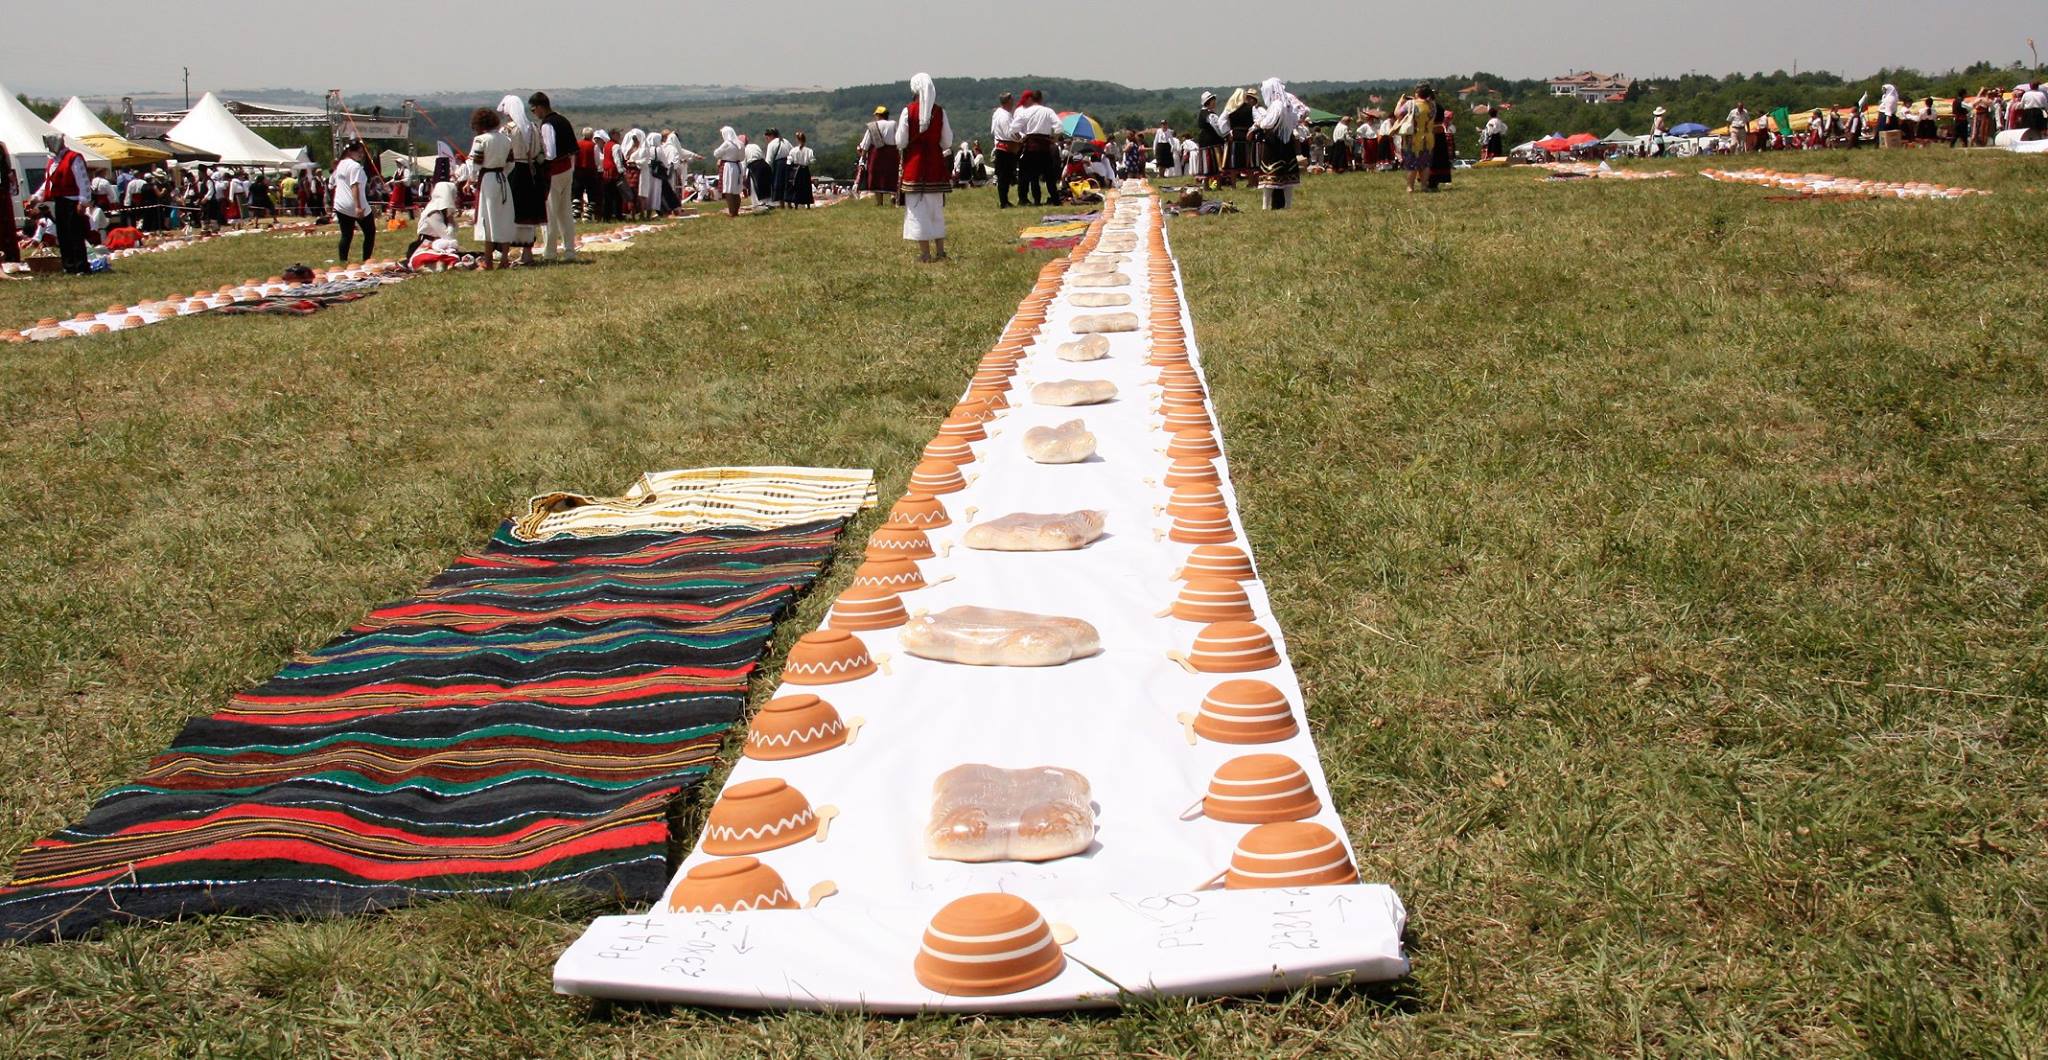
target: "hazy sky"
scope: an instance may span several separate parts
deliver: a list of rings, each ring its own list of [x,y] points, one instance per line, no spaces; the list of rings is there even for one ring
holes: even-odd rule
[[[93,0],[82,4],[10,3],[0,82],[39,96],[178,90],[181,65],[192,67],[192,91],[223,87],[394,92],[631,84],[841,85],[903,79],[922,69],[938,76],[1052,75],[1113,80],[1146,87],[1243,83],[1274,74],[1290,80],[1399,77],[1485,70],[1525,78],[1588,68],[1642,75],[1816,68],[1861,75],[1890,64],[1941,70],[1975,61],[2027,59],[2026,36],[2048,40],[2048,1],[2024,0],[1475,0],[1441,5],[1352,0],[1227,3],[1216,0],[1093,0],[1087,3],[963,0],[934,3],[605,3],[588,0],[402,0],[390,3],[166,4],[158,0]],[[1415,13],[1432,12],[1437,30],[1418,34]],[[120,57],[102,64],[89,57],[110,48]]]

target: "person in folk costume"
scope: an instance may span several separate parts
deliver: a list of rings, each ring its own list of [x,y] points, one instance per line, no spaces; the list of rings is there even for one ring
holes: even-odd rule
[[[991,115],[991,134],[993,141],[995,181],[1000,208],[1010,208],[1010,190],[1019,183],[1019,166],[1024,139],[1013,129],[1015,110],[1014,96],[1007,92],[1001,94],[997,105]],[[1020,187],[1019,198],[1024,197]]]
[[[711,156],[718,168],[719,191],[725,203],[729,217],[738,217],[741,195],[745,180],[743,165],[745,157],[745,152],[734,129],[730,125],[720,129],[721,142],[713,151]]]
[[[64,273],[76,275],[90,274],[86,243],[91,181],[83,155],[69,146],[61,133],[43,136],[44,148],[49,160],[43,184],[29,201],[49,203]],[[11,212],[11,200],[6,208]]]
[[[905,207],[903,239],[919,243],[920,262],[946,260],[946,225],[944,213],[945,198],[951,187],[946,152],[954,137],[947,116],[936,100],[935,84],[927,73],[919,73],[909,81],[912,98],[895,125],[895,144],[902,157],[902,191]]]
[[[623,216],[638,218],[642,211],[641,200],[639,196],[640,161],[647,139],[646,132],[636,126],[627,130],[613,147],[616,167],[620,173],[619,191]]]
[[[545,224],[543,254],[549,262],[574,262],[576,255],[575,193],[580,142],[575,129],[565,116],[555,111],[546,93],[537,91],[526,102],[538,118],[537,125],[541,134]]]
[[[672,207],[681,207],[685,189],[692,187],[692,180],[689,167],[691,163],[699,160],[703,157],[684,146],[678,134],[671,130],[665,130],[662,137],[661,158],[669,173],[668,201]]]
[[[787,156],[788,172],[784,190],[784,205],[793,208],[808,208],[815,205],[815,196],[812,182],[811,167],[815,159],[815,152],[807,146],[807,134],[799,130],[795,135]]]
[[[1056,205],[1060,200],[1060,164],[1055,136],[1059,130],[1058,114],[1043,104],[1042,92],[1028,88],[1021,93],[1018,107],[1012,116],[1010,134],[1020,142],[1018,168],[1018,204],[1041,205],[1049,200]]]
[[[515,225],[514,242],[522,251],[520,263],[527,266],[535,263],[533,246],[539,226],[545,223],[548,186],[544,165],[542,136],[536,123],[532,121],[524,100],[515,94],[508,94],[500,100],[498,110],[503,120],[499,131],[510,140],[510,153],[506,174],[513,201]]]
[[[621,171],[610,134],[606,129],[593,129],[591,138],[594,158],[598,171],[596,187],[596,217],[601,221],[615,221],[621,216],[619,186]]]
[[[510,137],[502,130],[503,120],[497,112],[487,108],[478,108],[472,115],[471,126],[475,135],[461,171],[461,180],[475,187],[476,213],[473,237],[484,245],[483,268],[489,270],[497,268],[501,254],[505,266],[511,265],[511,249],[518,241],[519,233],[509,174],[512,146]]]
[[[1261,102],[1255,89],[1245,88],[1235,92],[1224,108],[1224,117],[1230,132],[1228,155],[1224,171],[1224,184],[1233,185],[1238,179],[1250,177],[1256,167],[1256,157],[1253,142],[1253,127],[1255,111]]]
[[[1348,171],[1350,167],[1352,129],[1347,119],[1340,115],[1329,135],[1329,141],[1326,153],[1326,159],[1332,172],[1341,173]]]
[[[17,263],[21,261],[18,230],[16,224],[14,204],[19,191],[19,178],[14,169],[11,154],[6,144],[0,142],[0,262]]]
[[[1152,135],[1152,145],[1153,163],[1162,177],[1177,174],[1175,151],[1179,141],[1166,120],[1161,119]]]
[[[977,152],[971,142],[963,141],[955,147],[952,156],[953,183],[956,188],[970,187],[973,183]]]
[[[1224,170],[1229,139],[1229,127],[1217,110],[1217,98],[1213,92],[1205,91],[1201,94],[1194,139],[1199,149],[1199,155],[1191,171],[1192,175],[1205,178],[1219,177]]]
[[[901,172],[901,153],[897,144],[898,132],[897,124],[888,118],[888,108],[878,105],[871,120],[865,127],[858,148],[861,160],[859,177],[855,190],[873,193],[878,208],[886,200],[893,202],[899,189]]]
[[[415,238],[408,248],[405,256],[409,267],[415,271],[440,271],[460,261],[457,227],[459,212],[459,191],[452,182],[440,182],[435,184],[429,201],[419,214]]]
[[[632,159],[636,167],[635,192],[640,204],[640,213],[648,218],[666,215],[670,207],[668,188],[668,170],[662,149],[664,138],[660,133],[643,133],[637,141]]]
[[[764,130],[762,159],[768,168],[768,188],[764,202],[780,207],[783,197],[783,184],[787,176],[786,154],[790,144],[781,135],[777,127]]]
[[[1268,78],[1262,84],[1258,97],[1263,103],[1255,109],[1253,124],[1259,143],[1259,183],[1265,208],[1271,210],[1287,209],[1290,204],[1294,190],[1299,187],[1301,174],[1298,153],[1306,110],[1287,90],[1279,78]]]
[[[1433,148],[1430,171],[1430,184],[1432,189],[1451,183],[1453,178],[1453,160],[1456,148],[1456,136],[1455,117],[1451,108],[1436,101],[1432,95],[1431,100],[1434,107],[1438,123],[1437,142]]]
[[[740,138],[745,154],[745,165],[751,202],[754,207],[761,207],[766,201],[772,178],[772,169],[768,166],[762,145],[743,134]]]

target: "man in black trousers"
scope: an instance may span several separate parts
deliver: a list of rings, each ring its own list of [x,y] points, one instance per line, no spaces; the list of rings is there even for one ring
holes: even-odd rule
[[[991,117],[991,132],[994,142],[995,181],[1001,208],[1011,208],[1010,189],[1018,184],[1019,164],[1023,143],[1022,136],[1014,130],[1014,97],[1009,93],[1003,93]]]

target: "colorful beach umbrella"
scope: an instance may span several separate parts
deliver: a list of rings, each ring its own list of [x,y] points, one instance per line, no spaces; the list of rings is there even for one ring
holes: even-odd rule
[[[1094,142],[1108,140],[1108,134],[1102,125],[1092,117],[1080,112],[1060,112],[1060,129],[1072,138]]]

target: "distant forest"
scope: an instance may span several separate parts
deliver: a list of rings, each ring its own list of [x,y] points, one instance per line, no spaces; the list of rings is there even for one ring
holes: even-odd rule
[[[1593,104],[1551,96],[1545,80],[1507,78],[1482,71],[1427,79],[1467,117],[1460,125],[1472,131],[1477,108],[1500,103],[1513,143],[1553,133],[1647,132],[1654,107],[1666,107],[1672,125],[1692,121],[1718,127],[1738,100],[1752,113],[1853,104],[1866,93],[1874,103],[1884,83],[1896,84],[1907,99],[1944,98],[2036,78],[2038,70],[1980,62],[1966,68],[1933,74],[1900,67],[1853,79],[1823,71],[1704,75],[1636,80],[1623,102]],[[559,92],[558,105],[574,124],[622,130],[636,125],[651,130],[674,129],[693,150],[708,154],[723,124],[758,138],[769,127],[788,135],[804,130],[817,154],[815,175],[849,178],[860,131],[878,104],[896,112],[909,100],[906,84],[893,82],[814,91],[777,92],[735,87],[727,98],[712,98],[716,86],[623,86]],[[1203,86],[1144,90],[1106,81],[1030,76],[996,78],[938,78],[938,92],[959,138],[989,141],[988,116],[999,94],[1037,88],[1055,110],[1086,112],[1112,130],[1149,129],[1164,118],[1175,130],[1191,128]],[[1312,107],[1348,114],[1371,105],[1375,95],[1383,109],[1418,82],[1413,79],[1290,82],[1290,89]],[[428,120],[415,125],[416,150],[427,152],[438,135],[466,149],[468,112],[478,106],[494,106],[500,95],[445,93],[432,97]],[[284,146],[310,146],[324,163],[329,152],[322,136],[273,136]],[[397,100],[381,96],[350,100],[357,107],[397,105]],[[625,103],[633,91],[675,96]],[[1461,152],[1476,152],[1477,136],[1460,136]],[[39,113],[54,114],[56,102],[28,101]],[[1206,88],[1225,98],[1238,86],[1219,85]]]

